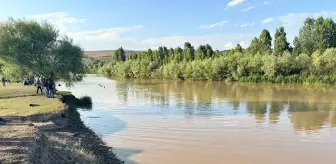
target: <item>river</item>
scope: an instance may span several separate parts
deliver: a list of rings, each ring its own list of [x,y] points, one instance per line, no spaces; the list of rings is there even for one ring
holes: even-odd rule
[[[314,163],[332,164],[336,163],[336,110],[336,87],[324,85],[263,84],[243,83],[208,82],[192,82],[161,80],[112,80],[96,75],[88,75],[84,80],[70,89],[76,97],[87,95],[92,96],[93,108],[89,111],[81,111],[81,116],[85,124],[99,134],[108,145],[114,147],[113,151],[128,164],[202,164],[206,163],[217,164],[281,164],[290,163],[301,164]]]

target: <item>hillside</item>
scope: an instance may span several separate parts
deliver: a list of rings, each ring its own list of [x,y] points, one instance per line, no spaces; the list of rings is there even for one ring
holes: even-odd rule
[[[98,60],[105,61],[111,59],[112,59],[112,54],[113,54],[115,50],[99,50],[95,51],[84,51],[84,55],[85,59],[84,60],[89,62],[91,61]],[[144,51],[134,50],[125,50],[126,56],[131,54],[138,53],[140,53]],[[229,50],[222,50],[221,52],[221,54]]]
[[[93,60],[94,59],[104,60],[108,60],[112,58],[112,55],[115,50],[99,50],[97,51],[84,51],[84,56],[85,58]],[[142,51],[126,50],[125,49],[126,56],[130,54],[139,53],[143,52]]]

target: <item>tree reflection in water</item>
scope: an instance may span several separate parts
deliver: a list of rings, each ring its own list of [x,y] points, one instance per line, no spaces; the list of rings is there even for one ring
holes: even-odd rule
[[[117,83],[116,88],[120,99],[126,104],[129,100],[128,96],[133,96],[133,99],[140,99],[164,109],[181,111],[187,117],[200,117],[205,118],[220,115],[227,115],[240,113],[242,114],[247,113],[253,116],[257,122],[264,122],[267,120],[272,124],[277,124],[281,119],[282,113],[288,116],[291,123],[296,131],[316,131],[328,125],[334,127],[336,124],[336,115],[334,111],[336,108],[336,104],[332,103],[335,96],[336,98],[336,91],[335,87],[326,85],[309,85],[277,84],[232,83],[224,82],[202,82],[159,80],[145,80],[125,80],[121,83]]]

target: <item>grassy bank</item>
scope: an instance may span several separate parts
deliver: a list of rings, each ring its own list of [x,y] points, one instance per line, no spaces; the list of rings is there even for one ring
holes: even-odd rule
[[[35,96],[36,91],[34,87],[30,87],[24,86],[21,84],[12,84],[8,85],[4,86],[6,87],[0,86],[0,99],[7,98],[19,97],[30,96]]]
[[[59,92],[57,98],[53,99],[47,98],[43,96],[36,95],[33,87],[25,87],[20,84],[9,85],[5,88],[0,88],[0,117],[7,121],[0,121],[0,163],[39,163],[43,164],[56,163],[121,163],[112,152],[110,147],[105,146],[102,140],[91,130],[84,125],[77,110],[77,106],[88,108],[91,104],[89,98],[77,99],[68,92]],[[29,104],[35,104],[38,106],[30,107]]]

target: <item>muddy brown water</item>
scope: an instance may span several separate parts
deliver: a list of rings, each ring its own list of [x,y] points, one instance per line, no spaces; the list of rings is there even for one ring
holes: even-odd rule
[[[336,158],[336,102],[336,87],[328,85],[259,84],[247,83],[203,82],[191,82],[160,80],[112,80],[96,75],[88,75],[83,82],[77,84],[70,90],[77,96],[90,95],[93,101],[93,109],[89,111],[81,111],[81,116],[85,124],[101,135],[104,141],[109,145],[114,147],[113,151],[123,160],[130,164],[202,164],[206,163],[217,164],[315,164],[336,164]]]

